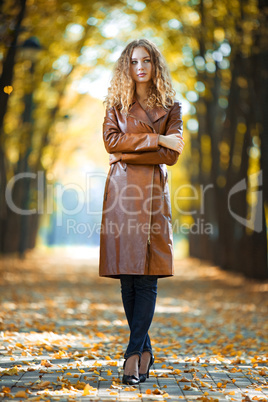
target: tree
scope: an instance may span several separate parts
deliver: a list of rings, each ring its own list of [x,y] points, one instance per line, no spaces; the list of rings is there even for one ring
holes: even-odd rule
[[[263,127],[264,105],[259,83],[256,74],[255,66],[258,65],[260,76],[265,69],[261,61],[265,50],[265,26],[267,25],[261,5],[251,1],[245,2],[205,3],[201,0],[199,10],[202,21],[199,38],[199,52],[195,56],[198,63],[202,60],[212,63],[211,70],[197,67],[199,74],[198,80],[205,84],[206,89],[197,106],[199,125],[198,140],[192,145],[199,156],[199,165],[198,176],[193,177],[198,185],[212,185],[205,198],[204,219],[213,224],[213,235],[190,236],[190,251],[193,256],[212,260],[223,268],[242,272],[246,275],[260,279],[268,278],[267,261],[267,243],[264,207],[260,199],[249,199],[252,190],[250,186],[260,187],[256,182],[258,174],[266,169],[260,156],[264,148]],[[230,70],[220,69],[223,56],[219,52],[224,43],[230,47]],[[228,204],[228,200],[235,185],[241,183],[239,190],[232,198],[232,202]],[[246,180],[249,189],[242,191],[242,180]],[[256,214],[255,221],[249,222],[249,215]],[[256,222],[260,217],[263,223],[261,228]],[[256,183],[249,183],[250,177],[254,177]]]

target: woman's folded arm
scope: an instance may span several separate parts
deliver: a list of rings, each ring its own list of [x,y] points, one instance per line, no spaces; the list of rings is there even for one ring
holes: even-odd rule
[[[121,160],[126,163],[131,164],[165,164],[170,166],[175,164],[177,162],[179,155],[179,153],[175,151],[162,147],[157,151],[152,152],[130,153],[122,153]]]
[[[114,108],[109,108],[111,109],[107,110],[103,125],[103,136],[105,147],[108,153],[125,152],[130,153],[134,152],[149,151],[157,151],[160,147],[158,143],[159,141],[159,134],[155,133],[125,133],[121,132],[118,126],[117,121],[115,114]]]
[[[172,149],[162,146],[162,142],[167,146],[167,141],[163,141],[170,135],[175,134],[182,139],[183,125],[181,114],[181,104],[176,101],[170,111],[169,115],[166,129],[165,136],[160,135],[159,138],[160,145],[158,151],[148,152],[142,152],[133,154],[125,152],[122,153],[121,160],[127,163],[132,164],[160,164],[164,163],[168,165],[174,165],[177,161],[180,153]]]

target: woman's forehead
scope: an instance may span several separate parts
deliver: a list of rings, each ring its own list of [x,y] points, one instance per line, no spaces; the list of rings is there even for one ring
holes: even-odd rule
[[[134,58],[142,58],[148,56],[150,56],[150,54],[146,48],[142,47],[135,47],[132,52],[132,53],[131,57]]]

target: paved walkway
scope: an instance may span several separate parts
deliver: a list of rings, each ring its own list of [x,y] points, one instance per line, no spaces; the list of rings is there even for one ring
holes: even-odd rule
[[[121,385],[123,354],[128,338],[128,330],[121,303],[118,280],[99,278],[97,274],[97,261],[79,260],[73,258],[70,249],[68,254],[59,251],[46,254],[40,251],[33,251],[23,262],[9,257],[1,261],[0,272],[0,400],[25,401],[148,401],[227,401],[268,401],[268,338],[268,284],[245,280],[241,276],[227,273],[193,259],[176,261],[176,277],[159,280],[159,290],[155,317],[150,331],[156,358],[149,380],[136,387]]]

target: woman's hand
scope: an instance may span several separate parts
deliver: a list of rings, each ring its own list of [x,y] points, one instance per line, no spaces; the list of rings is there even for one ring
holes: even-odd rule
[[[171,149],[180,153],[181,154],[183,150],[185,144],[181,135],[179,134],[171,134],[167,136],[161,135],[159,135],[159,145]]]
[[[114,154],[110,154],[109,157],[109,163],[110,165],[117,162],[121,160],[122,154],[123,153],[112,153]]]

